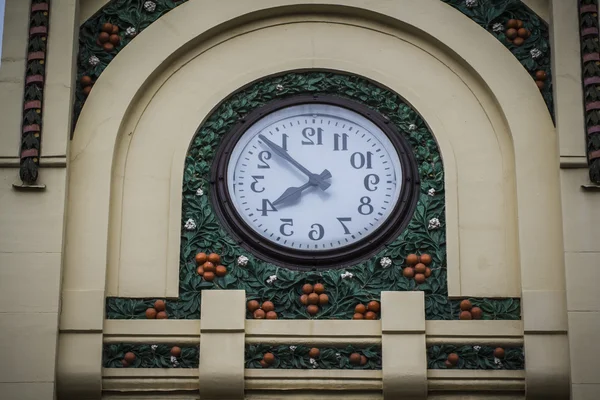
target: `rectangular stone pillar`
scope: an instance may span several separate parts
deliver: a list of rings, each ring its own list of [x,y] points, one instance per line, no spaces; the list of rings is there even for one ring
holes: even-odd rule
[[[245,327],[245,306],[246,302],[245,291],[241,290],[229,290],[225,291],[209,290],[202,292],[199,380],[199,389],[202,400],[221,399],[228,399],[232,400],[244,398]]]
[[[413,292],[381,292],[382,356],[383,390],[384,399],[395,399],[418,400],[427,398],[427,363],[425,329],[424,293],[420,291]]]

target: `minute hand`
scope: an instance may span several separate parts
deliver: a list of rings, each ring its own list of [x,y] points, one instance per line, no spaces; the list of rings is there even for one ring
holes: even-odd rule
[[[307,169],[295,160],[282,148],[273,142],[268,139],[263,135],[259,134],[259,138],[265,142],[275,153],[289,162],[301,171],[308,176],[310,181],[318,185],[320,189],[325,190],[331,185],[322,179],[319,175],[312,173]]]

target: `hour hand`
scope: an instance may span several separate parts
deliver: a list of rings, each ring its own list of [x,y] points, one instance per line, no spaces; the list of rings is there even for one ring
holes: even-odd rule
[[[288,154],[286,150],[271,141],[263,135],[259,134],[259,138],[264,141],[267,145],[272,150],[278,155],[289,162],[309,177],[310,182],[315,183],[321,190],[325,190],[331,185],[323,180],[328,178],[322,178],[318,175],[310,172],[310,171],[295,160]],[[329,178],[331,175],[329,172]]]
[[[284,193],[277,199],[273,203],[274,207],[275,206],[287,200],[291,202],[298,200],[300,198],[303,191],[311,186],[316,186],[317,184],[311,180],[300,187],[290,187],[284,191]],[[327,179],[331,177],[329,170],[325,170],[318,176],[323,179]]]

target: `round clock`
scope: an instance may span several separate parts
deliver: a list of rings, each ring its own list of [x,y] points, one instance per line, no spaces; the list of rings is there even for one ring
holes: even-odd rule
[[[415,206],[419,191],[418,173],[409,144],[386,118],[359,103],[333,96],[296,96],[282,100],[277,100],[250,113],[225,138],[216,155],[212,170],[213,204],[226,227],[239,242],[262,259],[287,267],[298,268],[341,267],[356,263],[372,255],[387,243],[392,242],[407,225]]]

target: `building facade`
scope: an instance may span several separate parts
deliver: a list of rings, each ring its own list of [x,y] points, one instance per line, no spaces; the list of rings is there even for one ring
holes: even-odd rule
[[[2,176],[0,219],[0,391],[2,399],[464,399],[559,399],[594,400],[599,398],[600,268],[600,51],[597,0],[308,0],[6,0],[0,83],[0,165]]]

